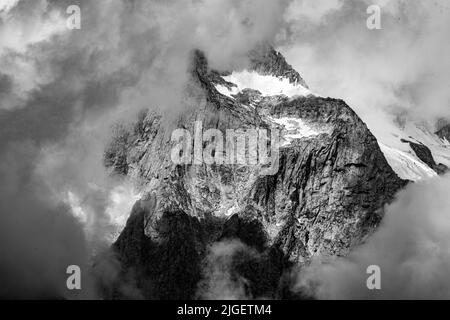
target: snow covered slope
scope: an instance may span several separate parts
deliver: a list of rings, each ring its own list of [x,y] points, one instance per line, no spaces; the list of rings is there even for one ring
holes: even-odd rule
[[[394,170],[401,178],[415,181],[436,176],[437,172],[419,158],[415,151],[411,147],[410,142],[426,146],[431,152],[434,159],[437,164],[441,163],[450,168],[450,143],[446,140],[439,138],[434,132],[432,125],[425,123],[407,123],[404,125],[385,123],[382,128],[371,128],[379,143],[381,149],[391,166]]]
[[[236,99],[240,95],[247,95],[248,99],[248,106],[244,104],[244,107],[252,106],[253,108],[267,98],[284,96],[288,98],[315,96],[308,88],[297,81],[293,81],[283,76],[265,75],[253,70],[244,70],[238,72],[234,71],[230,75],[222,77],[226,84],[215,84],[215,87],[218,92],[232,99]],[[320,127],[313,123],[309,123],[298,117],[285,117],[277,118],[269,115],[266,119],[281,128],[281,147],[289,146],[293,140],[316,136],[323,133],[329,133],[328,128]],[[253,90],[251,95],[247,90]]]
[[[434,132],[433,126],[423,123],[408,123],[404,125],[388,121],[383,123],[381,127],[374,127],[370,128],[372,132],[377,138],[379,145],[389,164],[400,178],[414,181],[434,177],[438,175],[435,169],[421,159],[413,149],[411,143],[425,146],[430,150],[434,162],[450,167],[450,142],[437,136]],[[243,94],[249,89],[257,91],[249,99],[248,106],[254,106],[266,98],[278,96],[285,96],[289,98],[294,98],[300,96],[316,96],[306,86],[282,76],[266,75],[253,70],[236,71],[222,77],[225,82],[221,83],[215,83],[215,88],[222,94],[235,100],[239,94]],[[314,136],[327,132],[327,128],[318,128],[298,118],[271,118],[269,120],[283,127],[282,138],[282,146],[290,145],[293,140]]]
[[[379,145],[389,164],[401,178],[413,181],[434,177],[438,175],[435,169],[421,159],[413,149],[411,143],[426,146],[431,152],[434,162],[450,167],[450,142],[437,136],[434,132],[433,126],[425,123],[409,123],[402,125],[388,121],[383,123],[381,127],[374,127],[370,128],[372,132],[377,138]],[[281,76],[263,75],[256,71],[243,70],[221,77],[226,81],[222,83],[216,83],[215,88],[222,94],[234,99],[240,94],[244,93],[247,88],[258,91],[250,99],[248,105],[253,106],[265,98],[277,96],[284,96],[291,98],[302,96],[316,96],[305,86]],[[270,120],[284,128],[282,135],[282,146],[287,146],[294,140],[317,135],[327,132],[326,128],[321,129],[311,125],[298,118],[271,118]]]
[[[222,77],[227,81],[236,85],[230,88],[222,85],[216,85],[216,89],[221,93],[230,97],[248,88],[256,90],[260,92],[264,96],[285,95],[289,97],[300,96],[306,96],[312,93],[311,91],[300,84],[291,83],[289,79],[281,77],[277,77],[270,75],[262,75],[254,71],[249,71],[245,70],[238,72],[233,72],[231,75]]]

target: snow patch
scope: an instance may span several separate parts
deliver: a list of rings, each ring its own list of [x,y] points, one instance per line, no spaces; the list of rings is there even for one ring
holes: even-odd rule
[[[216,85],[216,88],[220,93],[230,97],[247,88],[257,90],[264,96],[285,95],[289,97],[300,96],[306,96],[312,94],[310,90],[298,84],[293,84],[286,78],[277,77],[269,75],[261,75],[254,71],[249,71],[245,70],[238,72],[233,72],[231,75],[222,77],[228,82],[230,82],[236,85],[236,87],[228,88],[222,85]]]
[[[233,87],[230,89],[225,86],[221,85],[215,85],[216,90],[223,95],[227,96],[231,98],[233,98],[232,95],[234,95],[238,93],[239,91],[235,88],[237,87]]]
[[[272,118],[271,116],[270,120],[284,127],[284,131],[281,138],[284,140],[281,146],[291,145],[292,140],[299,139],[307,137],[316,136],[323,133],[327,133],[327,131],[322,129],[323,130],[318,130],[299,118],[292,117]]]
[[[388,162],[395,172],[402,178],[416,181],[437,176],[436,172],[419,159],[408,143],[402,142],[402,139],[408,141],[424,145],[429,148],[436,163],[441,163],[450,167],[450,143],[441,139],[433,133],[430,125],[417,123],[408,123],[402,128],[393,123],[384,123],[382,128],[372,128],[371,130],[375,135],[379,143],[380,148],[384,154]]]
[[[397,174],[400,178],[409,180],[413,181],[417,181],[422,179],[429,178],[437,176],[437,173],[427,165],[420,160],[413,154],[390,147],[380,142],[379,145],[381,150],[384,154],[388,162],[391,167]]]

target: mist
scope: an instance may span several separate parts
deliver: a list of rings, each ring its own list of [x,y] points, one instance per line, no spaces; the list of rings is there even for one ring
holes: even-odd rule
[[[243,277],[237,275],[233,265],[233,259],[236,253],[245,251],[248,254],[257,256],[257,252],[248,247],[238,240],[226,240],[212,244],[205,259],[205,266],[203,270],[203,279],[199,284],[199,288],[197,293],[200,298],[210,300],[241,300],[249,298],[245,288],[247,280]]]
[[[433,124],[439,118],[450,118],[450,93],[448,89],[450,61],[450,44],[448,40],[448,31],[450,27],[450,6],[448,1],[442,0],[435,1],[371,0],[332,1],[322,0],[313,2],[307,1],[296,1],[291,4],[285,16],[286,26],[281,38],[280,49],[287,59],[303,76],[313,91],[321,95],[343,99],[350,105],[375,133],[382,133],[384,124],[399,115],[406,117],[413,121],[426,121]],[[379,5],[381,14],[381,29],[367,29],[366,22],[369,16],[366,11],[369,5]]]

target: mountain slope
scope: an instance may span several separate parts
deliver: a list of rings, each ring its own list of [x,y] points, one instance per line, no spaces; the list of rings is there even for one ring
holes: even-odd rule
[[[247,297],[266,297],[287,298],[290,294],[283,286],[283,276],[292,264],[306,264],[313,256],[344,255],[354,246],[364,240],[379,223],[383,215],[383,207],[407,183],[395,174],[384,157],[375,138],[357,115],[341,100],[313,96],[302,78],[285,61],[280,54],[266,51],[256,55],[249,70],[221,73],[208,69],[206,59],[199,51],[194,54],[191,82],[187,89],[187,97],[198,102],[198,107],[183,113],[173,128],[162,125],[161,116],[153,112],[143,114],[132,130],[124,131],[117,135],[105,153],[105,164],[120,173],[133,176],[140,180],[147,195],[136,204],[124,230],[113,247],[123,265],[122,279],[138,278],[139,287],[146,298],[161,298],[184,299],[198,297],[198,282],[206,276],[202,272],[211,244],[228,239],[239,239],[247,249],[232,255],[231,279],[242,279]],[[169,139],[174,128],[184,128],[194,136],[200,126],[204,132],[213,128],[225,133],[229,129],[242,130],[264,129],[272,133],[280,132],[279,152],[272,148],[277,144],[271,141],[273,171],[269,172],[266,163],[240,164],[174,164],[170,157],[175,143]],[[248,143],[243,154],[250,158],[252,144]],[[120,298],[127,295],[117,289],[114,294]]]
[[[445,139],[441,138],[430,129],[431,125],[424,123],[407,122],[405,123],[387,123],[383,124],[383,129],[374,131],[381,148],[389,163],[394,170],[401,178],[416,181],[423,179],[430,178],[446,172],[450,166],[450,143]]]

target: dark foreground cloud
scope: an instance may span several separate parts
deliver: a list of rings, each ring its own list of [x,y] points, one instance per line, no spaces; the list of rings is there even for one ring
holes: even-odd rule
[[[87,271],[88,258],[84,232],[80,224],[72,214],[70,208],[53,197],[47,186],[35,176],[33,164],[22,159],[35,159],[37,150],[33,143],[21,143],[7,146],[2,149],[0,172],[2,179],[0,187],[0,253],[1,257],[0,270],[0,297],[19,298],[62,298],[70,295],[66,288],[66,267],[75,263]],[[88,281],[83,281],[82,286],[90,285]]]

